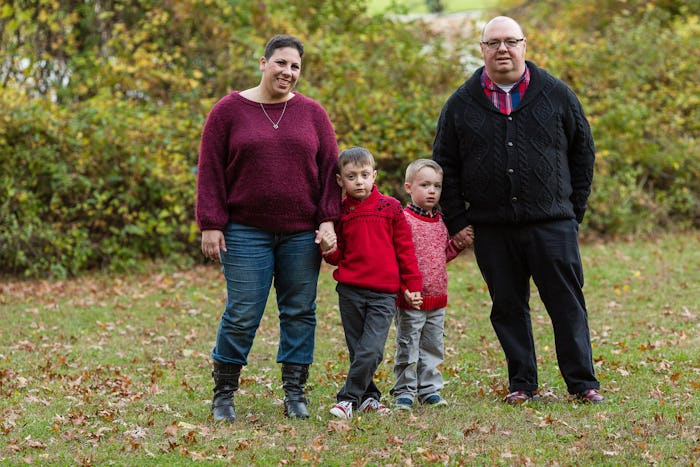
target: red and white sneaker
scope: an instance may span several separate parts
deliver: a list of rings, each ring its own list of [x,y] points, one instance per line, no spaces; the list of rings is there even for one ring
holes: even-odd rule
[[[351,419],[353,415],[352,402],[348,401],[339,401],[335,406],[330,409],[330,413],[335,416],[342,419]]]
[[[358,410],[360,412],[374,412],[380,415],[385,415],[391,413],[391,410],[377,400],[373,398],[368,398],[361,404]]]

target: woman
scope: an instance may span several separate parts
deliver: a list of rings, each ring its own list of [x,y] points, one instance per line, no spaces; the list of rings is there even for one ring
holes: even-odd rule
[[[269,41],[260,60],[261,80],[256,87],[229,94],[214,105],[203,128],[199,157],[196,208],[196,219],[202,234],[202,253],[209,259],[220,261],[227,286],[227,298],[212,355],[214,365],[213,376],[215,385],[211,411],[215,420],[235,421],[233,394],[238,388],[241,367],[245,365],[274,279],[280,323],[280,339],[276,361],[282,364],[282,378],[285,395],[285,414],[292,418],[309,418],[304,388],[314,351],[316,290],[321,258],[318,244],[326,231],[334,240],[333,223],[340,215],[340,188],[335,181],[334,170],[338,155],[335,133],[326,111],[315,101],[293,90],[301,71],[303,46],[298,39],[287,35],[277,35]]]

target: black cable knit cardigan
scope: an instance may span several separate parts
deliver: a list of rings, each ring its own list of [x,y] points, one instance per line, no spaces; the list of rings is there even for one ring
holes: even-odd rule
[[[590,127],[578,98],[565,83],[527,61],[531,76],[530,83],[520,104],[510,115],[501,114],[487,98],[480,84],[482,66],[450,96],[442,110],[433,147],[433,158],[445,169],[441,205],[449,232],[453,234],[470,224],[520,224],[559,219],[576,219],[579,223],[583,220],[592,183],[595,151]]]

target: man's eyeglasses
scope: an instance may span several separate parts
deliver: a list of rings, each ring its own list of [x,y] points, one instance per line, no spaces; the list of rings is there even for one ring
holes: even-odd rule
[[[516,39],[510,38],[503,40],[497,40],[481,41],[481,44],[485,45],[488,49],[492,50],[496,50],[500,48],[501,44],[504,43],[507,48],[510,49],[514,48],[518,46],[520,42],[524,41],[524,38]]]

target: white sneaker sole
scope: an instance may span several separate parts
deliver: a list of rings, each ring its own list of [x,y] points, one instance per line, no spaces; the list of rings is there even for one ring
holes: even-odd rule
[[[330,411],[331,414],[341,419],[347,419],[345,420],[352,418],[352,414],[351,413],[349,414],[340,408],[336,407],[333,407]]]

